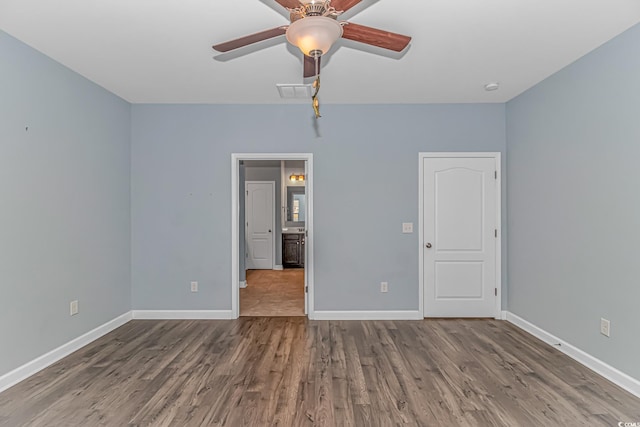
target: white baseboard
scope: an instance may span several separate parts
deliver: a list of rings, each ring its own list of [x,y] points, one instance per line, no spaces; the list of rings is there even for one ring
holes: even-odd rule
[[[242,288],[246,288],[247,286],[247,282],[245,281],[240,281],[239,283],[239,287]]]
[[[513,313],[506,311],[506,320],[556,348],[578,362],[638,397],[640,397],[640,380],[634,378],[598,359],[592,356],[580,349],[564,341]]]
[[[283,265],[274,265],[273,268],[273,270],[283,270]]]
[[[130,321],[133,318],[131,312],[127,312],[80,336],[41,356],[1,376],[0,377],[0,392],[5,390],[40,371],[72,353]]]
[[[418,310],[408,310],[406,311],[315,311],[311,317],[314,320],[422,320],[423,317]]]
[[[182,319],[186,320],[199,319],[234,319],[232,310],[133,310],[133,319],[160,320],[167,320]]]

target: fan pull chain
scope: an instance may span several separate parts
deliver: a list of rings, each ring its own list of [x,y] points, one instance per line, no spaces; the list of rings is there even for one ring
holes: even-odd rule
[[[316,119],[321,117],[319,109],[319,101],[317,97],[318,93],[320,89],[320,76],[318,64],[318,60],[319,56],[315,56],[315,65],[316,79],[313,83],[313,88],[315,89],[315,93],[312,97],[312,105],[315,115]]]
[[[313,96],[312,97],[312,105],[315,115],[316,119],[321,117],[319,109],[319,101],[317,97],[320,87],[320,76],[318,75],[316,79],[313,83],[313,88],[315,88],[315,92]]]

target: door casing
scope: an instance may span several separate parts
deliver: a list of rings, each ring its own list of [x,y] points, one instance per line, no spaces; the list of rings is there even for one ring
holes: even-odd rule
[[[425,248],[424,233],[425,228],[424,219],[424,159],[431,158],[495,158],[497,176],[496,211],[496,224],[498,236],[496,243],[496,283],[497,293],[494,318],[498,319],[502,319],[502,306],[501,256],[502,252],[501,247],[502,234],[501,211],[502,202],[501,201],[501,152],[420,152],[419,155],[419,251],[419,310],[422,318],[429,313],[425,313],[424,300],[425,291],[424,274],[424,252]]]
[[[307,199],[307,215],[305,225],[307,235],[305,242],[306,249],[305,270],[305,285],[307,289],[305,296],[307,314],[310,320],[315,318],[314,301],[314,257],[313,246],[314,242],[313,235],[313,153],[232,153],[231,158],[231,232],[232,236],[231,243],[231,297],[232,318],[239,318],[239,312],[239,210],[239,172],[241,160],[301,160],[306,161],[306,174],[305,183]]]

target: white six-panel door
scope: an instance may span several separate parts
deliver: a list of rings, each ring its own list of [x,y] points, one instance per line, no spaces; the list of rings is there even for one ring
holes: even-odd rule
[[[247,250],[246,269],[273,269],[274,240],[274,214],[275,182],[246,182],[245,186],[246,190],[246,204],[245,206]]]
[[[422,159],[423,181],[422,190],[423,210],[423,235],[421,240],[423,257],[424,317],[497,317],[497,288],[498,284],[497,253],[498,231],[497,216],[499,187],[497,177],[499,157],[426,157]]]

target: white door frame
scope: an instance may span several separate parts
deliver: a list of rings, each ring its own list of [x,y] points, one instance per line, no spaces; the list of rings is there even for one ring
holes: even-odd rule
[[[271,253],[272,268],[270,269],[274,269],[276,262],[276,226],[275,222],[276,196],[276,181],[257,181],[253,180],[251,181],[245,181],[245,225],[244,223],[245,231],[245,249],[248,250],[249,246],[248,244],[249,240],[247,237],[248,235],[248,228],[246,218],[246,207],[248,203],[248,194],[246,193],[248,189],[248,184],[258,184],[267,183],[272,184],[272,190],[271,194],[272,198],[272,222],[271,226],[272,234],[272,255]]]
[[[239,318],[239,221],[239,164],[241,160],[302,160],[307,162],[307,175],[305,179],[305,189],[308,213],[305,223],[307,234],[305,242],[307,259],[305,265],[307,281],[308,315],[309,319],[314,319],[315,315],[314,304],[314,288],[313,223],[313,153],[231,153],[231,160],[231,232],[232,236],[231,249],[232,254],[231,297],[232,318]]]
[[[494,317],[497,319],[502,319],[501,274],[501,241],[502,237],[501,222],[501,197],[502,193],[501,178],[501,152],[420,152],[419,155],[419,310],[421,317],[425,317],[424,302],[425,289],[424,276],[424,199],[423,195],[424,189],[424,159],[429,158],[493,158],[496,162],[497,179],[496,183],[497,187],[496,200],[496,225],[498,232],[498,237],[496,240],[496,283],[497,293]]]

